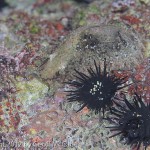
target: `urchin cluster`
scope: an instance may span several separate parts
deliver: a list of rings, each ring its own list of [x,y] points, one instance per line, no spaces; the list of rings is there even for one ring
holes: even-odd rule
[[[129,85],[130,84],[126,84],[126,77],[118,77],[114,74],[107,72],[106,58],[104,61],[104,69],[102,70],[99,64],[98,66],[94,60],[94,64],[95,68],[91,68],[87,69],[88,74],[80,72],[76,70],[75,69],[76,74],[73,76],[77,79],[72,81],[71,80],[66,83],[73,87],[70,91],[66,91],[70,93],[67,95],[70,102],[72,102],[76,101],[82,104],[81,108],[78,111],[82,110],[85,106],[92,110],[96,113],[100,112],[102,110],[104,116],[104,114],[105,110],[109,109],[111,113],[111,117],[109,119],[116,125],[114,126],[108,127],[106,128],[111,128],[111,131],[115,131],[118,132],[110,137],[113,137],[119,135],[121,135],[120,140],[121,140],[125,141],[125,145],[126,144],[132,145],[130,146],[139,150],[142,143],[145,148],[146,149],[150,144],[150,104],[145,105],[145,104],[142,100],[141,96],[139,96],[136,92],[134,96],[133,95],[132,103],[128,101],[124,95],[123,99],[122,104],[120,104],[115,100],[122,100],[116,96],[116,92],[121,89]],[[112,104],[114,103],[115,105]]]
[[[130,103],[125,97],[124,101],[127,107],[126,108],[121,105],[117,103],[116,104],[117,108],[112,108],[112,114],[115,116],[111,118],[116,125],[112,127],[107,127],[114,131],[119,131],[116,134],[111,136],[112,137],[117,136],[115,135],[121,134],[121,136],[120,140],[125,140],[125,144],[129,144],[134,147],[138,150],[140,147],[142,143],[145,148],[146,149],[150,144],[150,104],[145,105],[143,101],[142,100],[141,96],[138,96],[136,93],[133,99],[133,103]]]
[[[82,110],[86,105],[89,109],[96,111],[94,112],[97,113],[101,111],[102,110],[104,116],[104,114],[105,110],[111,107],[113,103],[113,99],[117,91],[123,88],[128,85],[125,85],[126,81],[126,77],[117,78],[119,77],[117,77],[113,74],[108,73],[107,71],[106,58],[104,61],[104,68],[102,72],[100,65],[97,65],[95,60],[94,63],[95,69],[91,68],[87,69],[88,75],[85,74],[76,70],[75,69],[76,75],[73,75],[76,77],[76,81],[69,81],[66,83],[70,85],[75,88],[71,89],[73,90],[66,91],[70,93],[66,96],[68,96],[68,100],[71,102],[77,101],[82,104],[82,106],[78,111]]]

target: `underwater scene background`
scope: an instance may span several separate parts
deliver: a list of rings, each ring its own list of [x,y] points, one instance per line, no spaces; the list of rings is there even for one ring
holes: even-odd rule
[[[150,0],[0,0],[0,150],[87,150],[149,150],[150,148]]]

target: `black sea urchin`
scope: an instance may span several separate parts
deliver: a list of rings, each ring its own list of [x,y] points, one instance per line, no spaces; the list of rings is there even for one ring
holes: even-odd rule
[[[74,0],[77,2],[83,3],[81,2],[89,4],[90,3],[95,0]]]
[[[104,112],[106,109],[111,107],[113,103],[113,97],[114,97],[116,92],[121,89],[128,85],[123,85],[126,81],[125,79],[126,77],[119,78],[112,74],[112,75],[107,72],[106,65],[106,58],[104,61],[104,69],[102,72],[100,65],[98,67],[97,65],[95,61],[94,60],[95,70],[90,67],[91,68],[87,69],[89,75],[87,75],[83,73],[76,70],[74,71],[78,74],[77,75],[73,75],[77,78],[77,81],[72,81],[66,82],[69,84],[75,88],[75,89],[66,92],[69,92],[68,96],[68,100],[71,102],[76,101],[80,102],[82,105],[82,106],[78,111],[82,110],[86,105],[89,109],[96,111],[94,112],[97,113],[101,111],[102,110],[104,116]]]
[[[1,0],[0,3],[0,12],[4,7],[8,6],[8,4],[5,0]]]
[[[132,146],[138,150],[143,142],[145,149],[150,145],[150,104],[145,105],[143,101],[142,100],[141,96],[138,96],[136,93],[133,99],[133,104],[129,103],[129,101],[125,98],[125,103],[127,107],[128,108],[126,108],[121,105],[116,103],[116,104],[118,107],[118,109],[114,108],[112,108],[112,114],[114,114],[115,118],[110,118],[114,120],[116,125],[112,127],[107,127],[109,128],[113,128],[110,130],[117,131],[118,131],[118,133],[114,135],[111,136],[111,137],[121,134],[121,136],[120,140],[124,140],[126,145],[127,144],[128,144]]]

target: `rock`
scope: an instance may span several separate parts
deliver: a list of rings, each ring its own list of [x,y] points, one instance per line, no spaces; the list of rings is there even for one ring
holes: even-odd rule
[[[38,80],[34,78],[32,80],[28,81],[24,81],[24,80],[19,82],[19,80],[16,84],[16,87],[18,91],[16,95],[17,95],[17,99],[18,98],[22,101],[23,105],[26,109],[30,106],[37,102],[39,99],[43,98],[48,91],[48,87],[44,84],[42,83]]]
[[[24,44],[20,41],[19,40],[15,34],[10,31],[8,25],[7,27],[6,23],[0,23],[0,54],[4,55],[8,54],[13,55],[22,49],[22,48]]]

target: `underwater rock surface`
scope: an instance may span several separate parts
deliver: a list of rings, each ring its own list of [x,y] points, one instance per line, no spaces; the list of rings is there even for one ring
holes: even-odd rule
[[[35,102],[39,99],[42,99],[44,97],[48,90],[48,87],[40,82],[36,79],[33,79],[29,81],[22,81],[17,83],[16,86],[19,91],[18,90],[17,96],[20,100],[21,99],[24,106],[24,107],[28,108],[31,105],[35,103],[37,103]]]

